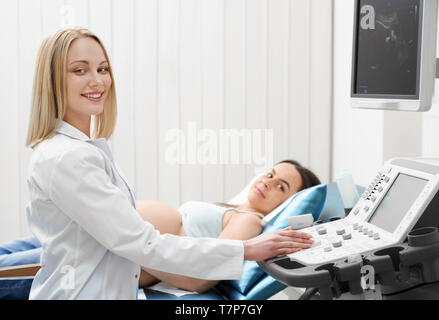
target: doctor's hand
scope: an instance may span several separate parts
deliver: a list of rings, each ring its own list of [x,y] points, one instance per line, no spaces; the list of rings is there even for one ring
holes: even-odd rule
[[[284,229],[265,233],[251,239],[243,241],[244,245],[244,259],[247,260],[260,261],[272,258],[281,255],[293,253],[310,247],[313,242],[311,235],[301,232],[295,231],[288,227]]]

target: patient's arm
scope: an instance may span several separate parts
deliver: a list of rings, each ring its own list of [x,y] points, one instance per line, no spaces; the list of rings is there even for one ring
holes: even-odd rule
[[[223,230],[219,237],[223,239],[246,240],[255,237],[262,231],[261,219],[253,215],[243,214],[239,214],[232,217],[225,228]],[[180,275],[172,274],[151,269],[141,268],[153,276],[175,287],[182,289],[201,293],[215,286],[219,281],[194,278]]]

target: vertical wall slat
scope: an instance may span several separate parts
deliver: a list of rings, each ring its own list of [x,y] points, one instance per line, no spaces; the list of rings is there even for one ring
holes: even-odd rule
[[[273,159],[275,163],[290,157],[288,150],[288,134],[290,125],[289,120],[288,100],[289,96],[288,88],[289,42],[289,0],[270,0],[268,4],[268,38],[269,42],[268,47],[268,88],[267,92],[268,108],[267,116],[268,124],[268,128],[273,129],[275,138],[273,142]]]
[[[310,132],[310,160],[309,165],[318,175],[322,182],[326,183],[330,182],[332,166],[331,161],[332,140],[331,136],[332,128],[332,48],[332,22],[333,0],[311,0],[311,19],[312,23],[311,42],[312,42],[311,51],[312,66],[310,71],[311,77],[310,116],[312,120],[308,129]]]
[[[309,122],[310,120],[308,111],[309,107],[310,77],[309,71],[310,65],[310,58],[309,54],[310,44],[310,1],[296,0],[291,0],[290,5],[290,25],[289,32],[290,36],[289,43],[289,134],[288,138],[289,142],[289,157],[299,161],[306,166],[309,162]]]
[[[255,175],[255,169],[270,168],[273,163],[265,163],[267,159],[272,158],[267,153],[272,153],[272,150],[264,150],[265,142],[265,136],[267,124],[267,73],[268,41],[267,37],[268,31],[268,22],[267,20],[268,4],[267,0],[247,0],[246,41],[246,127],[251,135],[250,141],[243,146],[243,163],[247,163],[246,177],[246,181],[251,180]],[[278,106],[274,107],[277,111]]]
[[[159,146],[158,151],[158,169],[159,173],[158,180],[158,195],[160,200],[170,205],[178,206],[180,202],[180,170],[178,162],[172,163],[176,154],[172,148],[176,144],[175,136],[171,134],[180,129],[180,124],[179,67],[179,35],[180,0],[160,0],[159,2],[158,52],[159,56],[158,65],[158,112],[159,130],[158,142]]]
[[[43,37],[41,28],[42,24],[43,17],[35,12],[41,13],[41,5],[40,1],[28,0],[21,0],[19,3],[18,21],[19,25],[18,39],[19,43],[19,63],[18,67],[19,87],[18,107],[19,117],[18,115],[19,123],[19,142],[20,174],[19,178],[20,190],[20,207],[18,213],[12,213],[20,215],[20,235],[29,233],[25,212],[26,205],[28,201],[28,195],[26,179],[27,171],[31,153],[31,149],[24,147],[29,120],[32,90],[33,84],[33,75],[35,67],[36,56]]]
[[[112,34],[114,44],[112,61],[117,93],[118,113],[116,129],[112,137],[113,156],[118,160],[118,165],[128,181],[129,184],[135,187],[135,155],[136,151],[135,146],[135,131],[133,123],[135,118],[134,108],[133,71],[133,49],[134,43],[133,32],[134,28],[133,15],[133,0],[113,0],[113,8],[112,23],[113,27]]]
[[[157,61],[158,57],[157,52],[157,24],[158,0],[136,0],[134,5],[135,9],[135,50],[134,57],[135,67],[133,71],[134,75],[135,123],[134,121],[136,141],[135,149],[136,169],[136,194],[138,199],[157,199],[158,195],[157,189],[158,177],[157,171],[158,167],[158,155],[157,150],[158,142],[157,127],[158,129],[157,116]]]
[[[20,204],[20,181],[22,176],[20,163],[19,159],[20,151],[23,147],[23,143],[19,138],[19,124],[21,120],[19,117],[18,106],[19,87],[18,66],[19,53],[18,48],[18,26],[17,22],[18,8],[18,2],[7,1],[3,4],[3,8],[0,11],[0,29],[9,31],[0,33],[0,40],[2,44],[8,44],[9,50],[0,50],[0,68],[2,72],[0,76],[0,82],[2,89],[0,92],[0,100],[2,104],[2,115],[0,118],[0,144],[2,148],[0,160],[0,190],[1,194],[0,209],[0,241],[6,241],[11,239],[20,233],[20,211],[22,207]]]
[[[224,92],[225,96],[225,120],[224,129],[229,130],[231,129],[239,131],[245,127],[246,89],[246,30],[246,0],[225,0],[225,88]],[[241,164],[235,164],[232,152],[236,152],[235,148],[232,144],[229,137],[224,144],[224,156],[227,163],[225,167],[224,192],[226,200],[230,199],[234,196],[242,189],[246,182],[246,166]]]
[[[46,36],[56,31],[60,28],[61,16],[62,11],[61,10],[64,5],[64,0],[42,0],[41,3],[42,25],[42,36]]]
[[[63,0],[65,1],[65,5],[69,5],[73,7],[75,12],[75,25],[73,26],[77,26],[87,28],[89,27],[89,0]]]
[[[221,128],[224,128],[224,75],[225,71],[224,58],[224,27],[224,0],[214,0],[207,4],[204,0],[201,4],[202,8],[202,69],[202,86],[203,90],[202,99],[204,128],[210,130],[212,138],[218,142]],[[211,163],[203,165],[203,200],[210,202],[222,202],[226,201],[223,188],[224,182],[224,165],[219,163],[220,154],[218,148],[210,156],[215,160]]]
[[[180,5],[180,54],[179,61],[180,69],[179,73],[180,85],[179,91],[180,101],[180,125],[186,141],[186,152],[185,156],[180,167],[181,173],[180,187],[181,203],[191,200],[202,200],[202,168],[198,164],[202,159],[198,157],[203,141],[200,135],[204,128],[203,119],[202,99],[201,72],[202,63],[201,50],[201,0],[183,0]],[[189,184],[192,188],[186,188]]]
[[[110,61],[112,62],[112,8],[111,1],[105,0],[93,0],[89,2],[89,15],[88,13],[89,21],[89,27],[92,32],[97,35],[104,45],[107,52],[109,56]]]

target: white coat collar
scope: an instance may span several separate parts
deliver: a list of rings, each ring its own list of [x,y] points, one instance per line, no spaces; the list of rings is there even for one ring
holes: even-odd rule
[[[70,137],[76,139],[83,141],[90,141],[93,139],[91,139],[85,134],[81,131],[75,127],[64,121],[62,121],[59,127],[56,131],[56,132]]]
[[[74,139],[80,140],[91,144],[95,146],[104,151],[107,156],[113,161],[113,157],[111,151],[105,138],[93,139],[90,138],[85,134],[81,131],[75,127],[64,121],[62,121],[60,126],[55,132],[65,135]]]

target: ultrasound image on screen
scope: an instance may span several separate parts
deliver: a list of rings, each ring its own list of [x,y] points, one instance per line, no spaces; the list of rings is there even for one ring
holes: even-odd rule
[[[360,0],[358,10],[356,60],[354,67],[355,76],[354,93],[364,95],[379,95],[418,96],[418,57],[419,53],[418,42],[420,27],[420,0]]]

